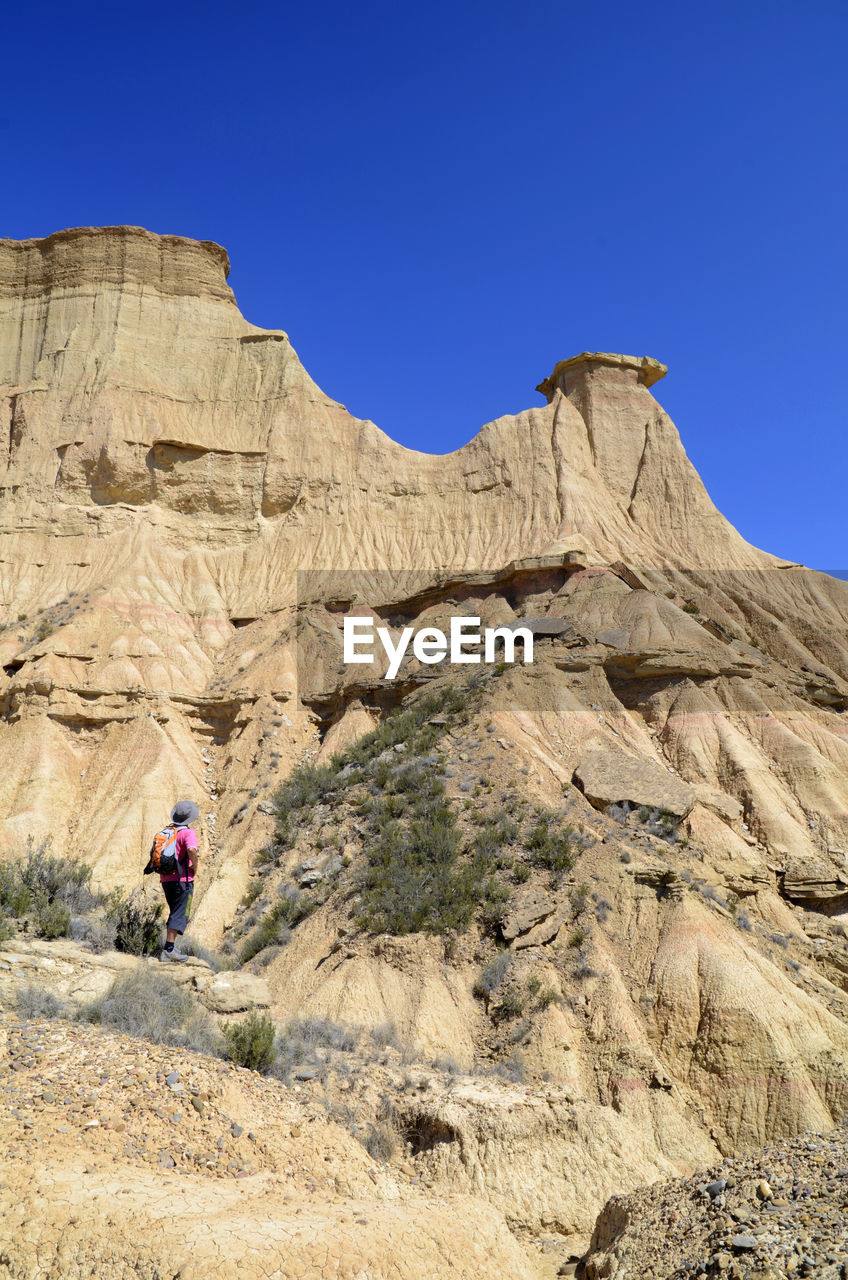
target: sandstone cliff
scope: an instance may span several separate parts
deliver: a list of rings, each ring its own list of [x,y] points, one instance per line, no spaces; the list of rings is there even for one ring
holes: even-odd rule
[[[275,1018],[305,1013],[363,1027],[390,1021],[419,1055],[453,1054],[469,1079],[414,1105],[397,1085],[393,1106],[432,1185],[481,1197],[517,1231],[588,1232],[606,1196],[808,1128],[825,1128],[846,1111],[848,1092],[848,586],[750,547],[713,506],[653,391],[665,368],[649,359],[594,352],[562,361],[539,387],[546,404],[484,426],[467,446],[442,458],[405,449],[325,396],[304,371],[284,332],[257,330],[237,312],[221,247],[129,228],[67,230],[41,241],[0,242],[0,782],[0,850],[11,857],[49,833],[57,851],[90,860],[102,885],[138,883],[149,839],[177,794],[201,799],[203,865],[196,927],[208,942],[239,948],[291,886],[321,885],[320,907],[248,965],[266,978]],[[444,723],[438,758],[464,840],[501,807],[542,806],[582,833],[577,865],[559,877],[529,859],[521,821],[498,877],[505,899],[493,932],[513,957],[512,989],[551,993],[515,1020],[474,992],[494,947],[492,929],[470,928],[450,956],[429,936],[387,937],[356,925],[356,877],[371,841],[354,785],[300,816],[295,843],[254,866],[274,831],[272,793],[296,764],[343,752],[433,675],[407,660],[393,686],[341,666],[341,624],[349,610],[370,611],[390,625],[441,624],[459,607],[494,624],[525,622],[537,633],[537,661],[481,685],[465,724]],[[473,1083],[481,1062],[515,1061],[543,1096],[523,1100]]]

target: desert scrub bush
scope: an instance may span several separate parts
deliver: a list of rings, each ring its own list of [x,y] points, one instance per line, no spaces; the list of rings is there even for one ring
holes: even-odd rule
[[[466,723],[469,704],[469,690],[448,685],[440,690],[434,690],[415,700],[409,707],[390,715],[379,726],[344,753],[343,761],[366,766],[391,747],[402,744],[422,755],[431,750],[449,727],[448,722]]]
[[[512,983],[501,989],[493,1015],[494,1021],[498,1023],[518,1017],[523,1014],[527,1005],[527,997]]]
[[[571,891],[570,898],[574,912],[578,915],[586,908],[589,898],[590,891],[588,883],[583,882]]]
[[[602,924],[606,922],[612,912],[612,904],[604,898],[600,897],[595,902],[595,914],[598,921]]]
[[[700,612],[699,606],[693,602],[686,601],[682,606],[682,611],[691,615],[698,615]]]
[[[513,1052],[510,1057],[484,1066],[481,1064],[477,1069],[477,1074],[492,1075],[512,1083],[523,1083],[526,1077],[526,1069],[523,1061],[517,1052]]]
[[[482,816],[482,822],[474,837],[472,847],[475,853],[480,857],[487,860],[494,860],[505,846],[510,844],[517,838],[518,830],[516,823],[502,812],[487,818]]]
[[[367,861],[360,877],[360,900],[356,914],[357,923],[371,933],[385,932],[396,935],[420,932],[439,934],[467,929],[479,903],[472,868],[460,862],[461,842],[450,807],[442,798],[440,781],[431,777],[411,801],[409,818],[404,824],[392,819],[380,824],[379,834],[367,850]]]
[[[400,1052],[404,1051],[405,1046],[394,1021],[387,1020],[374,1026],[370,1031],[370,1037],[375,1046],[382,1049],[390,1047]]]
[[[626,800],[615,804],[610,805],[606,811],[608,817],[622,825],[627,825],[631,810],[629,803]]]
[[[373,1160],[385,1163],[395,1158],[401,1148],[401,1140],[399,1132],[394,1123],[388,1118],[379,1118],[370,1123],[365,1133],[355,1133],[365,1149]]]
[[[40,984],[31,981],[17,987],[14,993],[14,1004],[19,1017],[26,1020],[36,1018],[54,1019],[67,1016],[67,1008],[64,1002],[48,989]]]
[[[195,957],[205,962],[215,972],[220,972],[224,970],[231,970],[236,967],[233,959],[212,948],[206,947],[190,936],[185,936],[181,941],[181,949],[184,954]]]
[[[89,910],[99,905],[101,897],[91,890],[92,868],[79,861],[48,853],[48,841],[35,848],[30,844],[25,858],[19,868],[20,880],[34,898],[44,898],[49,905],[58,900],[69,908],[81,912]]]
[[[457,1059],[452,1055],[437,1055],[432,1060],[431,1064],[433,1068],[443,1074],[454,1076],[461,1074],[462,1068]]]
[[[523,884],[527,882],[531,875],[531,867],[524,863],[518,863],[514,865],[512,873],[515,884]]]
[[[242,947],[239,958],[242,965],[247,963],[267,947],[283,945],[288,942],[292,929],[315,910],[319,904],[313,896],[293,890],[284,893],[265,914],[259,922]]]
[[[142,889],[133,890],[126,898],[115,895],[106,912],[107,918],[114,925],[116,950],[139,956],[152,955],[160,950],[162,943],[161,925],[163,905],[160,901],[148,899]]]
[[[333,757],[329,765],[321,766],[306,764],[299,765],[274,795],[273,800],[277,822],[274,839],[274,855],[294,845],[298,827],[306,824],[316,805],[365,782],[370,783],[376,793],[386,787],[391,793],[400,795],[412,793],[432,760],[420,760],[398,766],[398,761],[382,758],[391,748],[400,747],[425,757],[448,728],[448,718],[456,719],[466,715],[468,693],[451,687],[426,694],[401,711],[395,712],[352,747]],[[394,801],[395,817],[403,811],[402,801]]]
[[[247,910],[258,899],[262,891],[262,885],[260,881],[256,880],[248,887],[239,903],[240,908]]]
[[[92,869],[79,861],[48,854],[49,840],[34,848],[29,840],[26,854],[22,859],[0,865],[0,931],[5,938],[17,931],[17,922],[28,919],[35,935],[48,939],[69,936],[73,911],[86,912],[103,905],[104,897],[93,892],[90,887]]]
[[[72,939],[83,943],[95,954],[102,954],[115,948],[115,939],[116,935],[114,923],[106,918],[102,917],[71,917],[69,935]]]
[[[572,830],[569,826],[561,830],[556,829],[557,820],[555,815],[542,812],[537,815],[536,823],[526,832],[524,843],[532,863],[536,867],[560,873],[571,869],[574,864],[574,855],[572,849]]]
[[[541,988],[536,996],[535,1005],[538,1010],[544,1010],[560,1000],[560,995],[550,986]]]
[[[277,850],[272,843],[260,848],[256,853],[253,860],[253,865],[258,868],[275,864],[277,860]]]
[[[695,886],[696,890],[705,901],[711,906],[714,904],[726,908],[727,904],[714,887],[704,883],[700,883]]]
[[[208,1013],[197,1004],[187,990],[165,974],[158,973],[147,964],[141,963],[128,973],[117,976],[105,996],[88,1004],[78,1015],[84,1020],[158,1043],[186,1048],[209,1054],[219,1053],[221,1046],[220,1038]]]
[[[630,864],[632,861],[632,853],[626,849],[621,852],[620,857],[620,862],[624,864]]]
[[[504,908],[510,897],[509,890],[494,876],[490,876],[482,882],[479,888],[479,921],[483,932],[492,935],[497,935],[504,916]],[[472,878],[476,873],[472,864],[471,872]]]
[[[0,911],[4,917],[11,919],[19,919],[26,915],[32,902],[32,895],[21,879],[18,865],[11,863],[0,863]]]
[[[320,766],[309,764],[301,764],[295,768],[273,797],[276,825],[273,841],[278,852],[292,847],[296,836],[298,822],[303,825],[316,805],[335,793],[339,786],[338,770],[332,766]]]
[[[739,909],[735,914],[735,922],[738,928],[743,931],[748,932],[752,931],[752,924],[748,914],[744,909]]]
[[[472,990],[475,997],[486,1000],[487,1005],[490,998],[501,986],[510,970],[512,963],[512,955],[504,949],[484,968],[474,983]]]
[[[275,1042],[275,1028],[273,1022],[269,1016],[252,1011],[242,1020],[233,1024],[221,1024],[224,1037],[224,1055],[237,1065],[266,1074],[270,1070],[276,1057]]]
[[[568,947],[576,949],[581,947],[586,939],[587,935],[587,931],[582,928],[576,928],[571,934],[568,940]]]
[[[353,1052],[359,1046],[360,1038],[359,1032],[327,1019],[316,1018],[290,1019],[278,1034],[275,1044],[275,1060],[270,1074],[290,1085],[299,1068],[305,1068],[314,1071],[317,1077],[323,1080],[326,1076],[329,1064],[335,1056]]]
[[[34,931],[39,937],[49,940],[69,936],[71,920],[70,909],[63,903],[54,900],[52,903],[43,902],[36,906],[32,919]]]

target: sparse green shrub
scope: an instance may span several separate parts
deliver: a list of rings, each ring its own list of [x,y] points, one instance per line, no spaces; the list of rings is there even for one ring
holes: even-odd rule
[[[526,997],[513,985],[509,985],[503,990],[494,1013],[495,1022],[510,1020],[523,1014],[527,1003]]]
[[[26,857],[19,866],[18,874],[21,883],[35,899],[43,898],[49,905],[57,900],[73,910],[80,912],[90,910],[100,904],[100,897],[91,890],[92,868],[80,861],[48,854],[49,839],[35,848],[29,841]]]
[[[283,945],[288,942],[292,929],[315,910],[319,904],[313,896],[295,891],[284,893],[262,918],[243,946],[240,953],[240,963],[245,964],[267,947]]]
[[[570,895],[573,911],[578,915],[586,908],[589,897],[589,885],[584,882],[571,891]]]
[[[57,901],[49,902],[45,901],[37,907],[33,917],[34,930],[38,936],[48,940],[69,936],[71,917],[69,908],[63,903]]]
[[[682,611],[691,615],[698,615],[700,612],[699,606],[693,602],[685,602],[682,606]]]
[[[568,947],[577,949],[581,947],[586,939],[587,933],[585,929],[581,928],[576,928],[571,934],[568,940]]]
[[[259,880],[255,880],[248,888],[243,895],[239,905],[243,909],[248,909],[260,897],[262,890],[262,885]]]
[[[143,890],[136,889],[127,898],[115,897],[107,910],[107,917],[115,927],[115,946],[117,950],[139,956],[155,954],[162,946],[161,919],[164,905],[158,901],[152,901],[146,897]]]
[[[432,780],[415,798],[411,809],[416,816],[403,825],[393,820],[386,821],[367,853],[367,863],[361,877],[361,900],[357,915],[357,922],[369,931],[401,935],[414,932],[444,933],[450,930],[465,931],[478,904],[472,874],[467,866],[459,864],[460,840],[450,808],[442,799],[436,784]]]
[[[238,1065],[267,1074],[273,1065],[276,1056],[275,1043],[275,1027],[270,1017],[251,1011],[246,1018],[234,1024],[222,1025],[225,1044],[225,1056]]]
[[[572,830],[569,826],[560,831],[555,829],[555,815],[540,813],[534,825],[530,828],[525,837],[525,843],[534,866],[556,872],[565,872],[574,866],[574,856],[572,850]]]
[[[25,916],[30,907],[32,900],[32,894],[21,878],[18,865],[9,863],[0,863],[0,909],[3,915],[17,919]]]
[[[521,884],[526,883],[529,879],[531,875],[531,869],[527,864],[521,863],[516,863],[513,869],[513,878],[516,884]]]
[[[536,1005],[539,1010],[547,1009],[552,1004],[558,1002],[560,998],[557,992],[552,987],[543,987],[539,992],[536,1001]]]
[[[90,867],[76,860],[48,855],[49,839],[35,848],[30,839],[25,857],[14,862],[0,864],[0,937],[10,937],[17,931],[17,922],[29,918],[34,935],[49,939],[68,936],[71,930],[72,912],[84,913],[103,906],[104,898],[90,889],[92,871]]]
[[[480,892],[480,923],[484,931],[494,934],[498,930],[503,918],[505,905],[509,898],[509,890],[493,876],[489,876],[482,885]]]

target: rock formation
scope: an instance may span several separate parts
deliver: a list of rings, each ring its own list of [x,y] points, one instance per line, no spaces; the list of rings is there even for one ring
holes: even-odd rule
[[[653,391],[666,369],[651,359],[589,352],[561,362],[538,388],[548,403],[486,425],[467,446],[443,458],[407,450],[324,395],[304,370],[283,331],[262,331],[242,319],[227,283],[228,257],[219,246],[126,227],[64,231],[40,241],[0,241],[0,852],[10,858],[50,835],[54,851],[89,861],[101,886],[138,884],[149,841],[178,794],[200,798],[202,868],[195,925],[207,943],[238,949],[289,890],[319,891],[320,907],[248,965],[277,1019],[308,1014],[366,1028],[389,1022],[419,1054],[454,1055],[467,1080],[414,1102],[393,1084],[394,1107],[418,1167],[436,1188],[485,1200],[487,1214],[525,1232],[588,1233],[607,1196],[809,1128],[826,1129],[848,1106],[848,585],[750,547],[713,506]],[[370,846],[355,782],[301,816],[292,845],[254,865],[274,833],[274,790],[296,766],[346,751],[435,675],[410,657],[394,683],[341,663],[341,626],[347,613],[368,613],[390,626],[443,625],[458,608],[492,625],[530,627],[537,657],[481,684],[466,726],[444,719],[438,759],[464,841],[501,806],[542,806],[582,833],[576,866],[556,872],[530,857],[522,818],[498,877],[506,898],[493,930],[512,958],[511,992],[532,991],[517,1022],[496,993],[479,994],[480,971],[493,956],[492,932],[473,925],[448,957],[439,938],[375,935],[355,922],[356,877]],[[539,1096],[522,1101],[514,1086],[480,1090],[477,1066],[516,1059]],[[230,1015],[223,989],[204,997]]]

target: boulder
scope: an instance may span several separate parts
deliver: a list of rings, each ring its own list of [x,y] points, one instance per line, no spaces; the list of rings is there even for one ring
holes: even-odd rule
[[[510,941],[526,933],[542,921],[553,915],[558,904],[550,895],[542,891],[533,889],[528,890],[519,897],[502,923],[502,933],[505,940]]]
[[[665,810],[678,817],[684,817],[691,809],[697,799],[695,789],[651,760],[639,759],[616,749],[605,747],[596,747],[583,756],[574,772],[573,780],[594,807],[602,810],[612,805],[626,801],[634,805]]]
[[[198,994],[203,1004],[214,1013],[224,1014],[241,1012],[255,1007],[268,1008],[271,1003],[271,997],[267,981],[255,975],[241,972],[226,972],[219,975]]]

